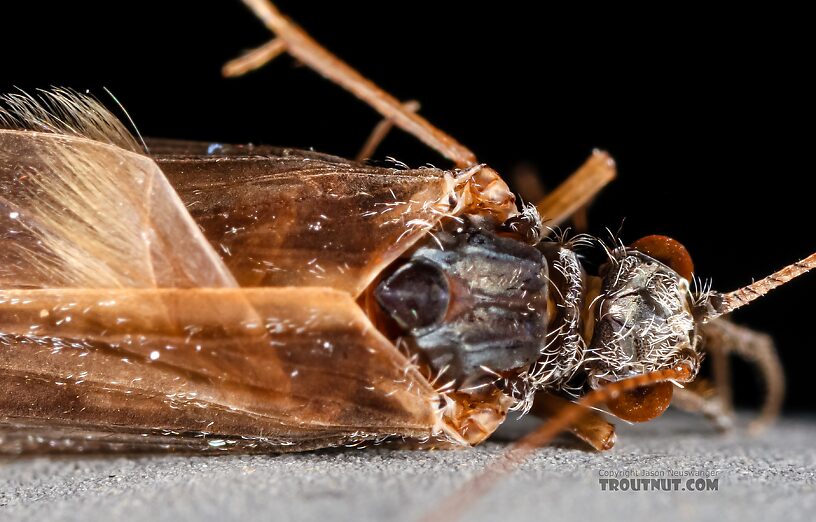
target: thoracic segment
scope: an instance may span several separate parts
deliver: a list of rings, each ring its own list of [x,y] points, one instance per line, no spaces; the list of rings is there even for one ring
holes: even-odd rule
[[[527,409],[530,405],[534,391],[543,387],[562,388],[582,365],[586,343],[582,336],[582,313],[585,292],[584,271],[571,245],[551,242],[534,245],[465,223],[455,223],[454,231],[434,231],[434,238],[417,248],[403,264],[376,288],[375,295],[380,305],[406,334],[405,338],[423,357],[432,370],[436,382],[448,384],[442,391],[455,390],[473,395],[490,395],[496,387],[514,399],[512,409]]]
[[[557,242],[547,242],[539,246],[548,264],[551,284],[548,296],[548,310],[551,318],[547,338],[547,342],[541,351],[538,359],[525,377],[528,386],[534,389],[551,388],[565,389],[582,364],[586,350],[586,342],[584,338],[583,318],[586,290],[586,274],[577,255],[570,245]],[[530,404],[525,404],[521,407],[526,410]],[[526,398],[531,395],[527,393],[520,397]]]
[[[463,227],[455,232],[435,232],[435,239],[418,248],[404,265],[379,285],[375,294],[379,302],[395,321],[408,331],[415,346],[426,358],[435,371],[443,374],[439,381],[455,380],[460,390],[467,391],[490,385],[499,376],[517,369],[528,367],[536,360],[545,341],[547,328],[547,265],[540,251],[522,242],[477,229]],[[443,286],[447,292],[446,309],[438,309],[442,300],[436,295]],[[406,308],[406,303],[416,303],[415,309]],[[434,322],[427,319],[432,316],[438,317]]]

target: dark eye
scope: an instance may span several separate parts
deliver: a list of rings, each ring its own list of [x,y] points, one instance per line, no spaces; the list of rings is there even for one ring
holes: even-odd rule
[[[448,307],[449,297],[449,289],[445,275],[436,267],[428,264],[411,262],[402,267],[379,285],[375,292],[375,296],[381,307],[401,326],[408,330],[416,329],[440,322],[444,317]]]

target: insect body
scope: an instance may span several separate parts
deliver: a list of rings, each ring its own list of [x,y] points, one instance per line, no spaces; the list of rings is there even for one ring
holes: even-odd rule
[[[681,245],[654,235],[630,245],[608,247],[586,237],[550,239],[534,208],[518,209],[513,194],[495,171],[475,162],[472,153],[342,64],[264,2],[248,2],[281,39],[260,51],[268,58],[284,49],[367,100],[394,123],[414,133],[455,162],[456,170],[382,168],[311,152],[275,148],[160,141],[144,150],[100,104],[69,91],[44,92],[40,101],[21,95],[7,96],[0,139],[0,423],[0,452],[205,449],[252,451],[297,450],[386,439],[412,439],[435,445],[472,445],[490,436],[512,407],[560,416],[566,397],[581,397],[581,407],[604,402],[617,417],[638,421],[655,417],[669,405],[675,384],[695,379],[704,351],[734,342],[734,327],[715,318],[815,266],[814,256],[730,295],[691,291],[691,262]],[[563,187],[550,194],[537,208],[555,224],[585,204],[614,174],[613,162],[600,151]],[[584,410],[585,420],[572,429],[596,448],[608,448],[615,439],[611,425]],[[589,241],[606,251],[604,261],[594,270],[580,256]],[[768,345],[744,348],[773,373],[776,360]],[[708,402],[691,403],[695,408],[718,418]],[[257,52],[236,67],[259,61]]]

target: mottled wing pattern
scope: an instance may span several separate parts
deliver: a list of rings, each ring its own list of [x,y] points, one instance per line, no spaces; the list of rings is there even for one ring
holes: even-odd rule
[[[455,181],[450,173],[432,168],[405,170],[369,166],[330,156],[298,150],[165,141],[152,144],[151,152],[195,219],[242,286],[322,286],[344,290],[356,296],[388,265],[438,222],[455,202]]]

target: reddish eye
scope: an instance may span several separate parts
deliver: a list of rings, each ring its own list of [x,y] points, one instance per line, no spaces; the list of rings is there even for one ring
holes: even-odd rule
[[[673,393],[673,384],[669,382],[663,382],[652,385],[641,387],[631,391],[621,393],[617,398],[607,403],[609,410],[619,418],[631,422],[644,422],[657,417],[667,409],[671,401]]]
[[[693,263],[687,250],[682,244],[675,240],[666,236],[658,235],[652,235],[641,238],[630,245],[631,248],[648,255],[666,265],[675,271],[687,280],[691,280],[694,269]]]

